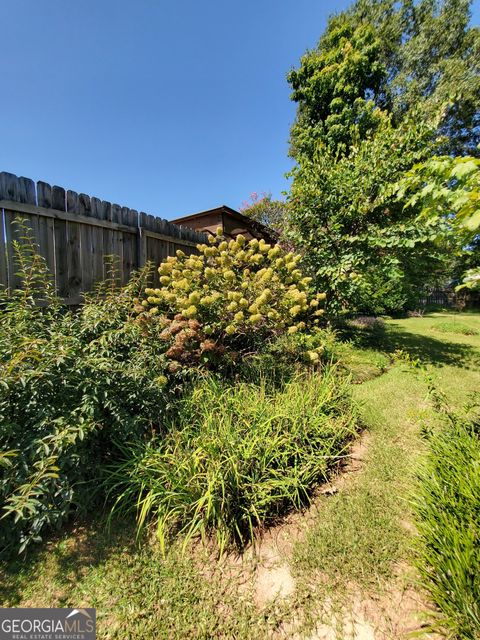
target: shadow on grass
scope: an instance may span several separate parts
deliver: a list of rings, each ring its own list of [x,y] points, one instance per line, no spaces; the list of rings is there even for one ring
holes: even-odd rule
[[[478,349],[471,345],[466,343],[451,342],[447,339],[438,339],[433,337],[416,334],[406,331],[397,325],[392,323],[389,331],[385,332],[383,347],[392,352],[400,349],[409,353],[412,357],[417,358],[426,364],[431,364],[437,366],[451,365],[452,366],[460,366],[464,368],[477,368],[480,364],[480,355]]]
[[[121,549],[127,553],[135,550],[135,527],[134,522],[113,523],[110,529],[103,517],[87,522],[75,522],[49,541],[32,547],[23,555],[11,558],[0,563],[0,605],[9,607],[18,606],[24,599],[30,583],[41,580],[57,585],[61,593],[55,606],[74,606],[69,600],[69,590],[80,582],[89,568],[102,565],[115,553]]]
[[[406,351],[412,358],[419,359],[422,363],[437,366],[459,366],[467,369],[480,367],[480,353],[478,349],[468,343],[450,342],[447,337],[437,338],[407,331],[398,324],[391,323],[386,327],[378,328],[374,330],[352,330],[340,332],[341,339],[350,340],[356,347],[374,349],[390,354],[398,350]]]

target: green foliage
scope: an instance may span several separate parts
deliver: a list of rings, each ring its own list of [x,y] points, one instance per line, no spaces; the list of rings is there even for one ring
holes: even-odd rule
[[[298,104],[296,121],[291,131],[291,153],[297,162],[289,201],[291,237],[304,252],[318,286],[329,294],[329,310],[336,312],[346,309],[372,313],[390,312],[415,306],[425,287],[443,282],[457,251],[456,239],[446,240],[448,225],[431,223],[418,217],[419,207],[404,209],[391,191],[391,185],[402,179],[413,166],[423,162],[440,149],[475,148],[480,100],[478,68],[478,30],[468,28],[469,3],[464,0],[421,1],[359,0],[348,10],[331,18],[316,48],[304,56],[298,69],[291,71],[288,78],[293,89],[292,97]]]
[[[477,27],[469,27],[471,0],[401,0],[357,0],[349,9],[331,18],[317,46],[302,57],[300,67],[290,72],[288,78],[293,90],[292,99],[299,103],[297,120],[292,129],[292,156],[312,155],[317,141],[323,141],[330,151],[347,152],[355,138],[365,139],[375,132],[380,118],[379,108],[393,114],[395,127],[408,115],[417,114],[418,118],[433,125],[447,153],[474,153],[479,142],[480,75],[479,68],[480,33]]]
[[[406,211],[389,187],[414,164],[425,158],[432,129],[422,124],[406,123],[397,128],[392,127],[390,119],[386,118],[374,138],[360,141],[351,147],[350,154],[337,159],[323,148],[312,160],[303,157],[293,172],[294,180],[291,191],[290,237],[304,251],[304,263],[314,276],[317,287],[327,292],[327,309],[334,312],[345,310],[379,314],[414,306],[425,285],[442,276],[449,246],[445,235],[447,228],[443,222],[417,219],[415,210]]]
[[[376,106],[390,110],[397,123],[414,110],[422,120],[433,122],[442,141],[442,148],[449,154],[475,153],[479,141],[480,76],[479,71],[480,32],[478,28],[469,26],[471,0],[357,0],[346,13],[355,24],[369,24],[373,29],[381,44],[380,63],[384,65],[385,73],[379,90],[374,97]]]
[[[464,263],[468,264],[472,259],[478,263],[478,248],[480,224],[480,159],[468,156],[462,157],[439,156],[432,158],[428,161],[414,166],[396,187],[399,200],[406,200],[406,208],[420,208],[420,216],[429,219],[443,219],[451,226],[460,243],[466,248]],[[463,283],[457,289],[480,289],[480,270],[477,265],[463,273]]]
[[[469,289],[476,290],[480,289],[480,268],[475,268],[473,269],[468,269],[463,275],[463,282],[456,289],[457,291],[463,289]]]
[[[206,367],[255,382],[268,375],[271,389],[291,378],[298,365],[315,364],[329,357],[333,335],[315,325],[323,312],[319,307],[325,295],[310,293],[309,282],[298,268],[299,256],[254,240],[247,245],[241,237],[229,243],[218,237],[210,246],[200,247],[201,255],[169,257],[160,267],[162,289],[148,291],[149,268],[133,276],[127,287],[117,288],[115,272],[75,313],[62,306],[55,296],[48,272],[28,235],[15,245],[23,289],[0,294],[0,447],[0,494],[2,501],[0,544],[2,552],[23,551],[29,543],[40,540],[46,530],[61,526],[76,507],[88,511],[105,498],[100,482],[105,469],[128,443],[136,447],[153,437],[155,446],[163,436],[169,448],[173,443],[164,430],[172,428],[177,435],[186,426],[167,417],[196,370]],[[148,297],[141,305],[139,298],[146,289]]]
[[[424,163],[414,166],[397,187],[399,199],[404,200],[406,195],[406,207],[414,207],[420,202],[420,214],[425,217],[433,218],[446,217],[457,230],[469,234],[477,232],[480,228],[480,159],[472,157],[460,157],[440,156],[435,157]]]
[[[301,60],[299,69],[290,71],[288,79],[293,89],[292,99],[299,103],[297,120],[292,129],[292,155],[312,157],[319,143],[334,156],[348,152],[354,140],[363,139],[373,132],[381,122],[381,114],[375,110],[375,103],[366,96],[377,93],[386,72],[380,59],[381,43],[372,26],[365,23],[359,23],[344,13],[330,19],[329,25],[316,50],[308,52]]]
[[[149,339],[132,310],[132,297],[143,287],[147,272],[136,275],[124,289],[117,290],[110,282],[99,295],[91,295],[78,313],[69,312],[55,300],[48,272],[30,239],[26,237],[16,247],[23,289],[0,295],[0,450],[0,492],[2,507],[0,523],[0,548],[6,552],[16,549],[23,550],[30,542],[40,540],[46,528],[61,526],[76,504],[87,510],[93,502],[102,465],[112,456],[112,441],[132,440],[156,428],[162,419],[169,401],[161,378],[165,365],[158,343]]]
[[[478,415],[467,418],[446,413],[447,420],[444,427],[429,437],[430,448],[429,457],[421,474],[418,492],[414,502],[420,539],[417,565],[426,588],[432,600],[439,609],[433,626],[453,637],[469,640],[478,639],[480,632],[480,535],[480,447]]]
[[[236,240],[226,241],[221,236],[211,237],[211,245],[198,245],[199,255],[186,256],[182,251],[177,251],[177,257],[169,257],[159,267],[160,287],[156,289],[146,288],[146,298],[137,301],[136,307],[140,320],[147,326],[151,319],[161,316],[164,329],[159,334],[160,341],[167,345],[166,355],[171,361],[170,370],[178,370],[183,366],[197,363],[217,366],[237,360],[241,355],[261,351],[265,344],[285,332],[291,335],[317,325],[324,311],[321,307],[326,294],[313,294],[310,287],[311,278],[305,276],[299,268],[301,256],[254,239],[247,243],[241,234]],[[319,352],[310,351],[309,355],[312,361],[319,360]]]
[[[114,493],[118,494],[116,511],[129,512],[136,508],[140,530],[150,518],[155,521],[158,539],[164,549],[169,535],[178,532],[184,535],[186,543],[192,536],[215,534],[222,550],[229,541],[242,544],[253,538],[254,528],[271,522],[287,509],[298,508],[309,502],[310,493],[315,484],[323,479],[345,449],[347,440],[355,432],[355,420],[349,400],[346,383],[339,380],[330,369],[321,376],[316,374],[297,376],[278,391],[265,384],[258,386],[244,383],[230,386],[208,377],[186,396],[179,414],[172,423],[167,425],[162,437],[149,443],[147,447],[125,448],[125,462],[113,469],[109,482]]]
[[[360,384],[377,377],[381,375],[387,371],[392,361],[389,356],[374,349],[361,348],[356,346],[353,342],[339,343],[336,348],[335,353],[339,363],[339,368],[344,369],[349,376],[353,384]]]
[[[337,346],[336,333],[328,328],[313,328],[308,332],[303,331],[292,334],[284,334],[265,343],[260,351],[254,353],[246,354],[234,369],[236,379],[257,384],[261,381],[275,388],[289,380],[298,372],[309,366],[317,367],[327,363],[336,362],[336,350]]]
[[[422,445],[418,426],[412,414],[424,404],[425,390],[414,376],[393,365],[385,375],[371,375],[369,381],[353,386],[352,393],[358,404],[361,423],[367,428],[362,437],[354,443],[346,461],[347,473],[342,482],[332,482],[338,491],[323,498],[305,535],[296,543],[293,555],[297,588],[303,584],[315,613],[326,601],[325,622],[329,623],[337,611],[350,612],[353,599],[360,593],[368,593],[380,598],[385,592],[385,584],[391,584],[393,576],[398,577],[398,566],[405,566],[411,544],[411,534],[405,526],[409,516],[407,497],[414,480],[413,473]],[[338,619],[337,635],[343,640],[349,637],[351,627],[346,628],[351,616],[341,614]],[[358,350],[358,365],[354,362],[354,374],[362,372],[362,352]],[[373,350],[364,354],[365,364],[376,357]],[[405,624],[405,611],[401,610],[398,620]],[[388,622],[384,628],[387,636],[391,628]]]
[[[225,564],[214,561],[208,550],[197,546],[188,553],[183,553],[177,544],[164,556],[156,544],[146,544],[141,547],[135,544],[135,531],[130,522],[116,521],[107,531],[102,519],[94,519],[65,531],[36,552],[29,555],[27,561],[13,559],[7,564],[0,564],[0,599],[3,607],[76,607],[80,601],[94,604],[98,611],[108,611],[108,615],[99,615],[97,619],[97,638],[112,640],[169,640],[177,639],[206,640],[214,639],[265,640],[277,623],[276,617],[258,612],[253,597],[253,588],[246,584],[245,567],[239,565],[237,570],[225,574]],[[241,576],[244,587],[239,598],[238,580]]]

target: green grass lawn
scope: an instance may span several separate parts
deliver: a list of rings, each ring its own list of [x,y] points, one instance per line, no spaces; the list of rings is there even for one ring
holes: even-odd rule
[[[389,323],[389,336],[392,343],[399,348],[407,351],[415,357],[419,358],[423,363],[431,365],[434,377],[440,388],[451,402],[453,407],[460,407],[467,401],[470,394],[480,389],[480,314],[476,313],[449,314],[445,313],[436,313],[419,318],[411,318],[407,320],[396,320]],[[438,331],[438,327],[443,325],[447,321],[452,328],[457,324],[461,326],[458,333]],[[464,325],[478,331],[477,335],[464,335],[461,331]]]
[[[175,545],[164,559],[154,545],[135,546],[132,523],[117,522],[110,537],[95,522],[74,528],[29,556],[27,562],[17,561],[3,566],[0,578],[0,601],[3,606],[97,606],[99,638],[274,638],[281,621],[289,619],[296,607],[295,618],[316,622],[324,599],[339,600],[353,588],[366,593],[381,591],[401,565],[410,563],[413,532],[410,526],[410,499],[419,462],[426,449],[423,431],[437,420],[428,401],[424,371],[410,367],[398,354],[399,350],[427,364],[428,374],[445,394],[452,407],[460,408],[474,391],[480,389],[480,314],[434,314],[422,317],[387,321],[385,332],[375,336],[375,343],[365,335],[355,335],[344,349],[345,360],[354,377],[353,391],[365,429],[365,459],[361,468],[350,477],[338,493],[323,499],[306,537],[296,543],[290,562],[298,589],[291,602],[260,609],[254,603],[252,587],[241,568],[227,571],[206,549],[195,546],[183,556]],[[478,330],[477,335],[437,330],[445,323]]]
[[[239,596],[235,588],[237,582],[234,575],[226,581],[220,569],[205,551],[183,554],[175,546],[165,558],[159,553],[158,545],[145,545],[141,548],[134,546],[135,530],[131,523],[115,523],[114,532],[111,536],[105,533],[103,523],[96,522],[77,527],[66,532],[29,559],[28,563],[12,563],[1,575],[0,599],[2,606],[55,607],[91,606],[97,608],[97,638],[132,639],[211,638],[217,633],[222,637],[250,638],[252,625],[258,627],[258,638],[266,631],[266,624],[257,616],[249,590]]]
[[[333,593],[342,607],[352,599],[352,592],[368,594],[385,588],[399,566],[410,565],[412,558],[413,529],[410,524],[412,516],[410,503],[415,486],[418,468],[427,448],[422,432],[437,423],[438,419],[428,399],[427,376],[444,393],[449,405],[458,411],[480,387],[480,336],[437,331],[438,326],[448,321],[449,326],[469,326],[474,331],[480,329],[480,314],[462,314],[461,320],[454,314],[432,314],[424,317],[387,321],[385,331],[371,336],[362,331],[350,340],[345,351],[354,382],[365,378],[365,382],[354,386],[354,397],[358,401],[362,420],[366,427],[367,450],[363,468],[348,484],[347,489],[329,497],[304,541],[296,545],[293,562],[297,578],[303,590],[303,601],[311,608],[318,609],[318,602],[330,601]],[[404,353],[426,365],[426,370],[411,367],[404,359]],[[387,370],[380,366],[372,367],[372,362],[381,362],[382,357],[393,358]],[[402,579],[412,580],[408,572]]]

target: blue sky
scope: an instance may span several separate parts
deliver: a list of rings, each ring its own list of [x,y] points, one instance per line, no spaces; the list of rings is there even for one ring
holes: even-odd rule
[[[2,83],[0,169],[42,180],[171,219],[223,203],[237,208],[253,192],[271,192],[277,198],[288,185],[284,175],[292,165],[287,155],[289,129],[295,115],[295,105],[290,102],[286,74],[307,48],[315,46],[330,13],[344,9],[349,1],[345,0],[81,0],[5,0],[1,3],[2,41]],[[474,17],[477,24],[480,0],[475,0]]]

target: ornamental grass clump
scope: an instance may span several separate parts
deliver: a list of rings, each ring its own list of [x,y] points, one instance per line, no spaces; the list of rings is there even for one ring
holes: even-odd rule
[[[480,416],[477,396],[477,411],[465,416],[452,414],[446,406],[442,406],[446,419],[445,424],[429,436],[429,453],[421,472],[417,494],[414,500],[418,538],[416,564],[426,590],[437,609],[433,614],[432,627],[447,637],[465,640],[474,640],[480,638]]]
[[[320,322],[325,294],[312,292],[310,284],[312,279],[304,275],[299,267],[301,255],[285,251],[278,245],[273,246],[262,240],[253,239],[248,241],[241,235],[229,241],[220,235],[210,237],[210,244],[197,245],[198,255],[187,256],[180,249],[175,256],[169,257],[159,266],[160,284],[159,288],[146,288],[144,297],[135,301],[135,308],[143,322],[147,322],[154,316],[164,317],[164,328],[159,338],[168,342],[167,357],[172,360],[172,371],[184,364],[227,356],[234,359],[238,355],[257,351],[261,345],[283,333],[293,334],[315,328]],[[321,349],[313,349],[304,354],[307,360],[314,362],[320,359]]]
[[[114,511],[123,514],[133,511],[137,513],[139,532],[148,523],[153,524],[163,550],[172,534],[181,534],[186,542],[194,536],[215,536],[222,551],[230,541],[242,546],[253,538],[255,528],[271,523],[286,511],[309,503],[313,487],[327,477],[329,471],[345,452],[350,437],[355,433],[356,427],[347,381],[338,379],[332,370],[327,369],[321,374],[317,372],[298,374],[279,390],[266,381],[259,385],[244,383],[231,385],[209,376],[197,383],[190,394],[186,394],[178,414],[166,428],[164,434],[146,445],[123,448],[125,462],[113,468],[108,482],[112,496],[117,496]]]

